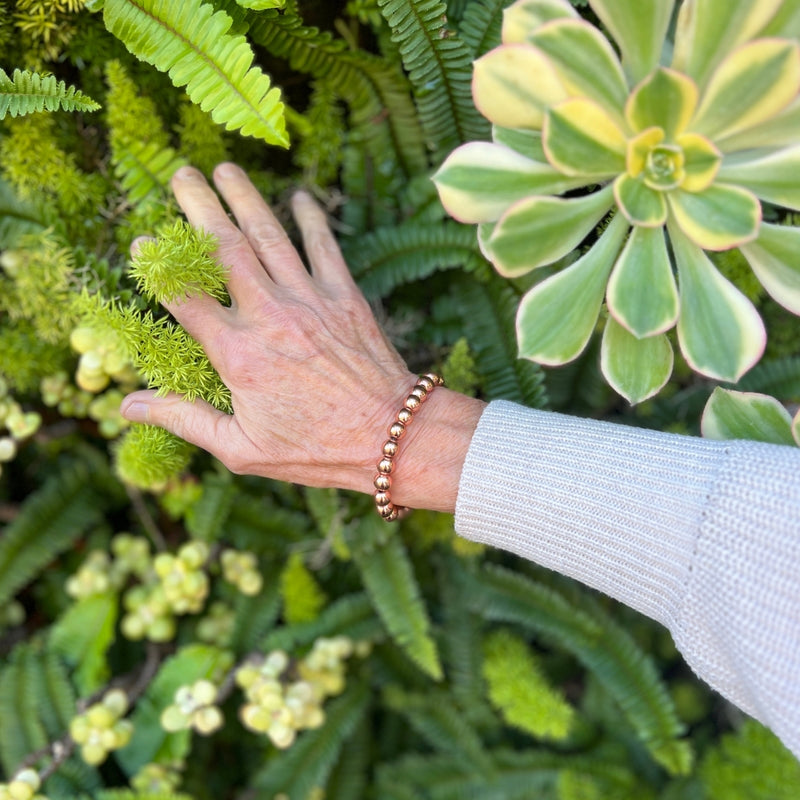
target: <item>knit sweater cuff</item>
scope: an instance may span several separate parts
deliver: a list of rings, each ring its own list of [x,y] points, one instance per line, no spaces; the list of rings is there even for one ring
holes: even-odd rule
[[[478,425],[463,468],[456,508],[456,531],[466,538],[498,547],[572,577],[619,600],[671,628],[678,619],[689,578],[698,529],[714,488],[722,443],[611,424],[529,409],[502,400],[488,405]]]

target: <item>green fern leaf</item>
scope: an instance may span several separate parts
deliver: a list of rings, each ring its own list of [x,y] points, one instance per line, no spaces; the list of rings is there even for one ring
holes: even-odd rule
[[[425,278],[438,271],[460,267],[466,270],[488,274],[488,265],[479,250],[473,228],[450,221],[423,222],[412,221],[401,225],[381,228],[371,233],[362,235],[347,243],[344,249],[346,259],[357,278],[362,289],[368,296],[384,297],[400,285]]]
[[[53,76],[43,76],[37,73],[24,70],[15,69],[10,77],[5,71],[0,68],[0,119],[4,119],[7,115],[14,117],[37,112],[62,110],[71,111],[93,111],[99,109],[100,105],[74,87],[67,87],[64,81],[59,81]]]
[[[443,677],[436,644],[430,633],[430,623],[411,562],[400,538],[389,525],[374,514],[363,518],[355,528],[348,533],[348,542],[366,589],[377,611],[393,639],[420,668],[437,681]]]
[[[28,235],[42,232],[46,226],[44,214],[35,208],[33,204],[25,202],[18,198],[7,182],[0,178],[0,249],[12,249],[21,237]]]
[[[466,281],[459,295],[459,308],[465,330],[478,370],[482,377],[485,395],[492,399],[506,399],[536,408],[546,407],[547,401],[542,368],[532,362],[519,358],[514,323],[519,298],[503,279],[493,276],[489,281],[480,283],[473,280]]]
[[[471,95],[472,61],[469,50],[459,36],[447,28],[446,4],[437,0],[378,0],[381,11],[392,31],[392,40],[398,44],[405,68],[409,75],[427,142],[434,154],[435,164],[439,163],[458,145],[467,141],[487,139],[489,135],[489,123],[476,109]]]
[[[482,0],[482,2],[469,2],[459,26],[459,32],[468,49],[471,58],[475,59],[501,43],[502,16],[504,9],[508,4],[507,0]]]
[[[370,759],[372,755],[372,746],[373,742],[372,731],[367,717],[345,743],[333,768],[325,787],[325,800],[363,800],[367,795],[367,781],[370,771]]]
[[[169,193],[169,181],[176,170],[188,162],[170,147],[161,147],[157,142],[129,141],[125,143],[119,143],[115,151],[115,172],[130,203],[136,205],[146,200],[165,201]]]
[[[4,603],[55,559],[59,554],[71,548],[77,539],[102,520],[106,500],[93,484],[93,470],[87,462],[70,461],[58,472],[48,479],[42,487],[28,495],[17,516],[6,527],[0,536],[0,606]]]
[[[321,728],[303,732],[293,746],[278,758],[272,760],[252,781],[260,796],[272,797],[281,792],[291,798],[307,798],[314,789],[323,787],[334,764],[346,741],[368,710],[370,696],[368,684],[364,681],[353,681],[344,694],[330,702],[325,709],[326,722]]]
[[[202,493],[198,501],[189,508],[186,515],[186,523],[188,532],[195,538],[211,542],[217,541],[225,535],[225,525],[237,496],[237,492],[229,474],[208,473],[203,476],[202,483]]]
[[[258,11],[259,10],[282,8],[285,6],[286,0],[236,0],[237,4],[245,8]]]
[[[800,398],[800,357],[787,357],[773,361],[765,361],[758,364],[740,380],[736,386],[736,390],[765,393],[778,398],[784,402],[797,402]]]
[[[210,112],[214,121],[243,134],[286,147],[288,143],[279,89],[271,87],[269,79],[259,68],[252,66],[253,52],[243,36],[229,34],[232,18],[200,0],[184,0],[179,3],[168,0],[105,0],[104,21],[109,31],[123,42],[134,55],[168,74],[176,86],[185,87],[189,97],[205,111]]]

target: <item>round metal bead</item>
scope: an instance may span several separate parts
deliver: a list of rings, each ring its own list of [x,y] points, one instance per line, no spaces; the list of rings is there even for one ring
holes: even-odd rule
[[[396,520],[396,510],[393,504],[389,503],[388,505],[378,506],[378,514],[385,519],[391,518]]]
[[[395,421],[390,427],[388,431],[389,434],[393,439],[398,440],[405,434],[405,425],[403,422]]]
[[[401,516],[399,512],[397,507],[393,507],[392,511],[389,515],[384,517],[385,521],[390,522],[397,520]]]
[[[423,375],[419,377],[417,385],[425,388],[426,392],[430,392],[436,385],[432,379],[427,375]]]
[[[375,493],[374,498],[377,506],[382,507],[391,504],[391,495],[387,492],[382,492],[380,491]]]
[[[398,445],[397,441],[393,439],[389,439],[384,443],[382,451],[384,455],[390,458],[396,456],[398,449]]]
[[[419,402],[424,402],[427,398],[427,391],[423,385],[417,384],[411,392],[411,395],[416,397],[421,401]]]
[[[397,415],[397,420],[403,424],[407,424],[413,418],[413,414],[410,410],[406,408],[402,408]]]
[[[391,474],[394,464],[391,458],[385,457],[379,461],[377,466],[378,472],[382,474],[387,475]]]
[[[392,481],[390,476],[386,474],[378,474],[374,480],[374,484],[375,488],[379,491],[384,492],[388,491],[391,487]]]
[[[421,400],[417,396],[410,394],[406,399],[404,404],[405,408],[413,412],[419,408],[421,404]]]

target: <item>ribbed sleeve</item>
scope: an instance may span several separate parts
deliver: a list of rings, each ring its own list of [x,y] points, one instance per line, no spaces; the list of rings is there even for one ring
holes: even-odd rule
[[[607,593],[668,627],[688,663],[716,690],[770,727],[800,757],[800,449],[749,442],[719,442],[640,429],[524,408],[502,400],[488,405],[475,432],[462,473],[456,509],[456,530],[464,537],[507,550]]]

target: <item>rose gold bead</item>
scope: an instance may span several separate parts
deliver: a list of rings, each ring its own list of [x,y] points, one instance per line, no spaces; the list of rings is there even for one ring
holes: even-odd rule
[[[390,503],[388,505],[378,506],[377,510],[381,517],[385,519],[391,518],[395,520],[396,516],[395,506]]]
[[[440,376],[433,373],[428,373],[424,375],[424,376],[433,382],[435,386],[440,386],[444,385],[444,379]]]
[[[412,420],[413,416],[411,411],[406,408],[402,408],[397,414],[397,420],[401,423],[406,424]]]
[[[388,439],[384,444],[382,450],[383,454],[389,458],[393,457],[397,454],[398,448],[398,442],[392,439]]]
[[[427,391],[423,385],[419,384],[412,389],[411,395],[416,397],[421,401],[419,402],[424,402],[427,398]]]
[[[421,403],[420,399],[411,393],[405,400],[404,407],[412,412],[416,411],[420,407]]]
[[[400,515],[397,507],[393,507],[392,512],[388,515],[384,517],[384,520],[388,522],[392,522],[399,519]]]
[[[382,474],[387,475],[391,474],[394,464],[391,458],[385,457],[379,462],[377,466],[378,472]]]
[[[422,386],[428,392],[432,391],[436,384],[428,375],[421,375],[418,380],[418,386]]]
[[[391,495],[387,492],[382,492],[380,491],[375,493],[374,498],[377,506],[381,507],[387,505],[391,503]]]
[[[399,440],[405,433],[405,425],[403,422],[395,421],[390,427],[388,431],[389,435],[394,439]]]
[[[374,480],[374,485],[376,489],[382,492],[388,491],[391,487],[392,481],[390,476],[386,474],[378,474]]]

